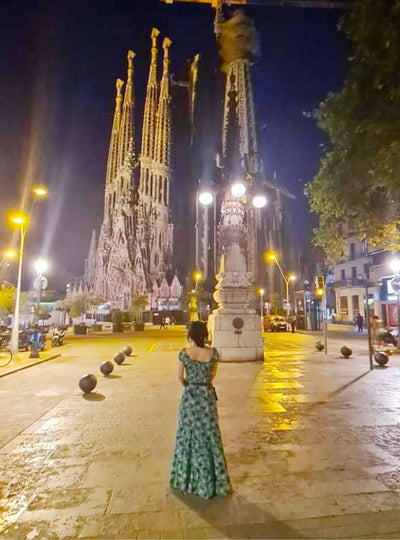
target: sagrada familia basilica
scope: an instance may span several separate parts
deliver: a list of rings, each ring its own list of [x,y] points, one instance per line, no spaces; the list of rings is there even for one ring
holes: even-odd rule
[[[128,310],[134,300],[143,296],[148,298],[148,309],[177,309],[183,288],[177,276],[172,274],[173,236],[173,225],[170,220],[171,146],[171,98],[170,94],[169,51],[171,40],[166,36],[162,42],[163,54],[161,80],[157,76],[157,40],[160,32],[153,27],[151,34],[151,56],[144,110],[141,146],[139,157],[135,151],[134,106],[133,69],[134,52],[130,50],[127,55],[128,69],[124,93],[122,80],[117,79],[115,109],[111,133],[106,173],[103,220],[97,242],[95,230],[93,233],[85,271],[85,283],[98,296],[102,298],[114,308]]]

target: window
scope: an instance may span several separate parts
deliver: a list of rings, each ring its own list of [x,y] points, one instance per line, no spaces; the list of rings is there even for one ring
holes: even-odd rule
[[[357,267],[353,266],[351,270],[352,279],[357,279]]]
[[[342,269],[341,272],[341,280],[345,280],[346,278],[345,273],[345,269]]]
[[[345,320],[349,319],[348,318],[348,301],[347,297],[340,297],[339,301],[340,315],[340,319]]]
[[[351,243],[350,246],[350,256],[351,260],[354,260],[355,258],[355,243]]]
[[[369,264],[367,263],[365,263],[363,267],[364,273],[364,277],[367,279],[369,279]]]

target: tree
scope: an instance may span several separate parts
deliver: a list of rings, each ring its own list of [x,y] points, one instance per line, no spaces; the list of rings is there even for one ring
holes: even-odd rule
[[[129,311],[131,317],[134,322],[140,323],[142,322],[142,318],[143,312],[148,303],[148,299],[146,295],[142,295],[132,300],[131,307]]]
[[[13,306],[13,300],[15,291],[15,287],[10,283],[4,280],[0,285],[0,315],[7,315],[12,312]]]
[[[314,113],[319,126],[326,132],[330,140],[330,147],[321,161],[319,172],[306,187],[311,209],[319,215],[319,227],[314,232],[314,243],[323,249],[327,262],[331,264],[341,259],[346,253],[344,238],[347,231],[353,232],[361,239],[366,239],[370,245],[378,245],[389,250],[398,248],[400,240],[400,6],[400,0],[361,0],[351,14],[344,19],[343,28],[352,42],[353,52],[350,62],[350,72],[339,94],[330,93]]]

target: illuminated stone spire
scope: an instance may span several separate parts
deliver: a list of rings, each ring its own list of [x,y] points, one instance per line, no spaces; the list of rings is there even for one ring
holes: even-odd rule
[[[169,78],[169,48],[172,42],[168,37],[165,37],[163,41],[164,58],[163,61],[163,71],[160,86],[160,92],[156,123],[156,139],[154,153],[154,162],[168,168],[170,165],[170,132],[171,124],[170,101]]]
[[[171,171],[170,164],[171,130],[170,92],[169,85],[169,48],[172,42],[167,36],[163,41],[164,56],[163,61],[163,68],[156,119],[155,144],[152,165],[150,193],[151,201],[150,228],[152,232],[150,239],[150,249],[149,266],[152,279],[162,279],[172,260],[173,227],[169,220],[169,204]]]
[[[115,176],[118,166],[118,148],[119,136],[121,113],[121,108],[122,96],[121,91],[123,83],[122,79],[117,79],[116,84],[116,92],[117,90],[115,109],[110,141],[109,151],[107,164],[106,175],[106,185],[112,182],[112,181]]]
[[[136,54],[130,49],[127,54],[128,65],[127,76],[127,81],[125,89],[124,101],[123,101],[121,122],[119,134],[118,155],[118,167],[122,166],[127,155],[129,147],[134,151],[133,143],[134,139],[134,123],[133,114],[134,104],[133,81],[133,60]]]
[[[159,34],[159,29],[153,28],[151,34],[151,39],[152,43],[151,50],[151,57],[145,102],[143,122],[141,148],[140,165],[140,173],[139,190],[142,195],[149,195],[150,185],[150,169],[153,156],[155,140],[156,120],[156,115],[158,103],[157,65],[157,38]]]

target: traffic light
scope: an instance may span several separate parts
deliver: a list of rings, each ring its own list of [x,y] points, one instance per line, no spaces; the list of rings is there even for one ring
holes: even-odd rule
[[[314,284],[315,286],[315,295],[318,296],[323,296],[324,294],[324,277],[322,276],[317,276],[316,275]]]

